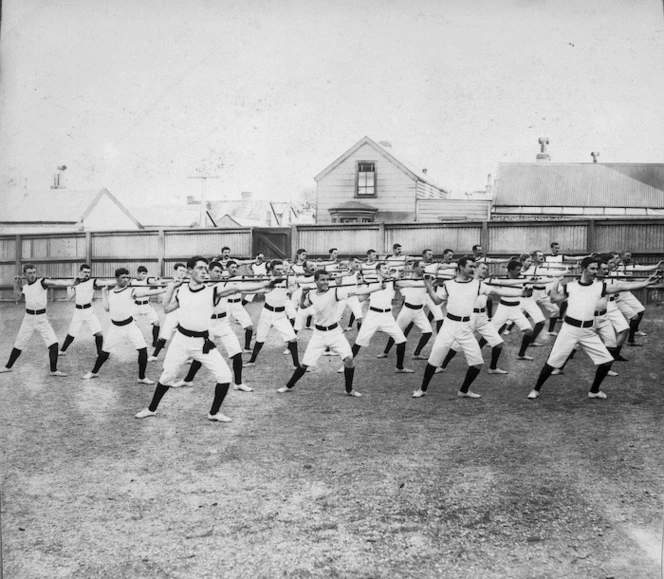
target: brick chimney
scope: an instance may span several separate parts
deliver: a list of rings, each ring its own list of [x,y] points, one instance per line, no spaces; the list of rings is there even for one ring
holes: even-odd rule
[[[598,162],[598,158],[600,154],[599,152],[591,152],[591,156],[593,159],[593,163],[597,163]]]
[[[536,158],[537,162],[550,162],[551,158],[547,151],[547,146],[549,145],[549,141],[548,137],[540,137],[538,141],[540,145],[541,150],[539,154],[537,154]]]

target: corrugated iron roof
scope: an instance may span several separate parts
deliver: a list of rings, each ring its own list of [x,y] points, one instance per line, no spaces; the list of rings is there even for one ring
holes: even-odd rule
[[[417,220],[420,222],[431,222],[449,219],[482,220],[488,219],[489,213],[490,201],[486,200],[426,199],[421,199],[417,201]]]
[[[68,222],[75,223],[79,222],[98,196],[100,190],[73,191],[66,189],[49,189],[51,190],[17,192],[3,195],[2,210],[0,220],[4,222]]]
[[[543,162],[539,163],[500,163],[494,202],[494,206],[527,206],[642,207],[659,208],[664,207],[664,164],[615,164],[593,163],[556,163]]]

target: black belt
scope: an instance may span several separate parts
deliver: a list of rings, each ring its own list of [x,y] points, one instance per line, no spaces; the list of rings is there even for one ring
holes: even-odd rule
[[[573,326],[583,328],[588,328],[594,326],[594,320],[584,321],[579,320],[566,316],[564,320],[567,323]]]
[[[134,300],[136,305],[145,305],[151,303],[149,302],[151,301],[147,300],[142,301]]]
[[[34,310],[26,309],[26,313],[28,314],[35,315],[45,314],[46,313],[46,309]]]
[[[532,287],[534,288],[532,289],[539,290],[546,290],[546,286],[540,286],[536,285]]]
[[[227,299],[228,303],[238,303],[242,301],[242,299],[240,298],[238,299]]]
[[[467,322],[471,321],[469,316],[465,317],[461,317],[448,313],[445,316],[453,321],[462,322]]]
[[[473,313],[482,313],[486,312],[486,308],[474,308],[473,311]]]
[[[372,311],[373,311],[381,313],[387,313],[391,312],[391,308],[386,309],[382,309],[373,307],[368,308]]]
[[[129,324],[133,321],[133,317],[130,317],[125,320],[119,321],[111,320],[114,325],[119,326],[125,326]]]
[[[275,312],[283,312],[285,311],[285,307],[273,307],[266,303],[264,306],[264,307],[270,311]]]
[[[506,306],[510,307],[519,306],[520,304],[520,302],[509,302],[502,299],[501,299],[499,303]]]
[[[214,314],[211,317],[211,319],[219,319],[223,318],[227,316],[227,314],[225,311],[224,313]]]
[[[423,308],[423,304],[418,305],[410,304],[406,302],[404,302],[404,306],[410,309],[414,310],[418,310]]]
[[[607,310],[602,310],[604,311],[595,311],[594,314],[596,316],[602,316],[606,314],[607,312]]]
[[[335,329],[338,327],[338,323],[335,323],[329,326],[325,326],[315,325],[315,329],[321,331],[330,331]]]
[[[188,337],[199,338],[204,338],[204,343],[202,351],[206,354],[216,347],[213,342],[209,338],[209,331],[195,331],[189,330],[179,325],[178,324],[177,328],[180,333]]]
[[[91,307],[91,305],[89,302],[88,304],[80,305],[76,304],[75,307],[77,309],[86,309]]]

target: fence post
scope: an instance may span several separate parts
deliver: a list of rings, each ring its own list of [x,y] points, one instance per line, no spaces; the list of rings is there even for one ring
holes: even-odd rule
[[[16,267],[16,271],[14,275],[21,275],[22,250],[22,235],[16,235],[15,244],[15,253]],[[12,285],[14,286],[16,285],[16,281],[12,280]],[[14,298],[17,304],[18,302],[15,296]]]
[[[165,275],[165,233],[164,229],[158,229],[158,256],[157,254],[158,261],[158,266],[159,276],[162,277]]]
[[[488,221],[484,220],[486,221],[482,221],[482,225],[480,235],[480,244],[486,253],[489,251],[489,238],[488,225]]]
[[[378,236],[382,247],[378,249],[379,254],[389,255],[390,251],[387,248],[386,237],[385,222],[378,222],[379,231]]]
[[[297,251],[299,247],[299,233],[298,229],[297,224],[291,224],[291,258],[294,259]]]
[[[586,250],[585,254],[589,254],[596,251],[595,219],[589,219],[587,225]]]
[[[92,261],[93,257],[92,252],[92,235],[91,231],[85,231],[85,263],[89,264],[92,268]]]

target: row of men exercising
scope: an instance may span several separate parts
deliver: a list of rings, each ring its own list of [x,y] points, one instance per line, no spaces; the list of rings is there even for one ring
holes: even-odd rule
[[[134,325],[121,332],[117,330],[109,332],[103,351],[101,325],[90,307],[91,297],[100,282],[90,279],[90,267],[85,265],[81,267],[81,276],[72,283],[76,297],[76,310],[67,336],[61,348],[61,354],[65,352],[82,326],[87,324],[95,335],[99,357],[87,378],[96,377],[111,348],[129,338],[139,351],[139,381],[150,383],[145,374],[147,359],[147,346]],[[313,287],[299,276],[290,286],[273,290],[266,302],[266,310],[272,314],[263,313],[256,345],[253,350],[245,342],[245,351],[253,351],[249,366],[254,364],[272,325],[276,327],[288,344],[294,366],[298,366],[297,342],[294,335],[312,313],[304,307],[286,323],[284,314],[292,302],[284,297],[290,292],[300,300],[303,289]],[[391,334],[384,353],[379,357],[386,357],[392,345],[397,342],[397,371],[408,373],[413,371],[404,367],[405,335],[416,324],[423,333],[414,354],[415,358],[426,359],[421,353],[431,336],[432,330],[428,319],[423,316],[425,301],[430,301],[434,313],[438,309],[422,286],[409,288],[400,282],[393,287],[402,289],[406,301],[395,324],[401,333]],[[526,353],[526,348],[533,343],[543,325],[544,318],[530,295],[516,301],[503,300],[493,321],[494,326],[502,328],[505,322],[516,322],[524,332],[518,359],[533,360]],[[45,316],[26,315],[9,360],[3,371],[10,371],[32,331],[39,331],[48,343],[53,375],[62,375],[57,369],[57,344],[54,333]],[[241,381],[241,350],[237,339],[227,323],[221,322],[219,336],[233,362],[236,389],[250,390]],[[145,315],[157,325],[158,316],[148,301],[149,296],[166,291],[135,288],[123,295],[133,299],[139,315]],[[251,326],[251,319],[243,306],[243,297],[228,298],[228,304],[221,302],[214,317],[218,319],[226,317],[233,305],[236,318],[245,326]],[[154,359],[177,326],[177,315],[170,313],[158,337],[156,331],[158,326],[153,327]],[[54,286],[54,282],[42,279],[41,284],[35,285],[36,271],[28,265],[25,269],[28,279],[26,300],[36,291],[44,293],[42,301],[45,307],[45,288]],[[496,366],[503,340],[493,336],[482,337],[493,347],[490,373],[505,373]],[[111,294],[104,294],[105,308],[111,310],[111,297],[128,286],[128,271],[122,269],[117,281],[117,286]],[[510,278],[518,279],[522,266],[536,274],[530,263],[530,256],[524,254],[521,263],[514,261],[507,267]],[[236,263],[230,262],[224,275],[220,262],[212,264],[212,279],[221,279],[225,274],[233,282],[236,278]],[[535,284],[535,291],[544,293],[536,296],[538,304],[547,309],[555,321],[556,306],[550,303],[544,287]],[[419,279],[431,264],[432,251],[424,250],[422,261],[418,262],[411,274]],[[361,321],[362,311],[356,296],[339,303],[337,318],[348,305]],[[368,341],[378,328],[373,322],[358,334],[357,350]],[[123,315],[129,311],[125,303],[123,307],[113,306],[116,315],[110,315],[115,325],[132,317]],[[356,259],[351,265],[347,278],[351,278],[351,286],[358,283],[359,263]],[[184,264],[175,264],[176,276],[182,278],[187,273]],[[380,309],[370,305],[370,311],[391,309],[393,295]],[[283,266],[281,262],[272,262],[277,268],[272,275],[283,276]],[[385,265],[374,269],[376,277],[386,277]],[[190,384],[197,369],[195,365],[183,383]],[[245,300],[253,296],[246,284],[242,286]],[[146,268],[139,268],[138,280],[144,280],[147,274]],[[534,329],[525,318],[524,312],[528,312],[535,325]],[[486,297],[483,302],[477,310],[485,311]],[[478,270],[482,277],[486,275],[486,267]],[[265,262],[258,258],[255,265],[259,267]],[[26,311],[39,311],[46,308],[37,307]],[[245,334],[247,343],[252,336]]]

